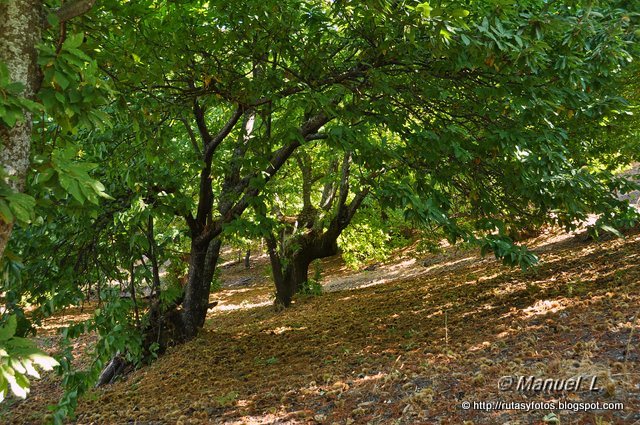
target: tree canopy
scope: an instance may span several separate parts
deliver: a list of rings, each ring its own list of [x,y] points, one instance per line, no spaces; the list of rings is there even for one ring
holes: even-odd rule
[[[157,355],[173,344],[192,339],[204,324],[222,245],[237,240],[267,243],[276,290],[276,304],[285,308],[309,280],[310,262],[343,251],[373,250],[393,239],[399,244],[406,228],[432,238],[474,244],[513,265],[532,267],[537,258],[518,242],[518,232],[551,224],[571,229],[591,213],[599,217],[594,230],[616,231],[635,222],[637,212],[616,196],[636,186],[616,173],[638,159],[637,69],[640,5],[632,0],[492,1],[328,1],[324,0],[170,1],[163,0],[76,2],[9,0],[0,3],[0,70],[0,164],[0,220],[4,254],[2,288],[9,327],[23,337],[38,321],[61,308],[95,298],[101,305],[92,318],[65,331],[65,338],[96,330],[100,336],[93,367],[84,373],[73,370],[69,349],[59,360],[68,390],[55,415],[57,422],[72,411],[78,394],[93,384],[109,359],[118,352],[133,364]],[[19,19],[20,9],[32,7],[32,12]],[[15,33],[28,34],[33,39],[14,38]],[[0,376],[0,393],[7,384]],[[26,316],[26,304],[35,308]]]

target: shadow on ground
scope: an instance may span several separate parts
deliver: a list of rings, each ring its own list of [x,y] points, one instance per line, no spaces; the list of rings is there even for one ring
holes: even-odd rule
[[[154,364],[132,374],[123,381],[84,397],[78,408],[78,423],[355,424],[444,424],[547,423],[556,414],[563,424],[631,424],[640,419],[638,360],[638,325],[636,318],[640,303],[640,236],[636,231],[624,240],[584,243],[580,238],[548,239],[537,244],[543,260],[538,269],[526,272],[504,267],[493,260],[481,259],[472,251],[451,252],[427,267],[409,262],[406,275],[399,267],[395,276],[374,286],[330,292],[318,297],[300,297],[291,309],[278,315],[270,305],[271,288],[264,274],[264,264],[258,262],[251,273],[261,277],[243,288],[233,287],[215,295],[223,302],[211,312],[204,332],[195,340],[170,352]],[[498,390],[498,380],[504,375],[559,378],[596,376],[599,391],[532,393]],[[599,403],[623,402],[624,410],[562,411],[548,407],[530,411],[462,409],[462,402],[484,402]],[[28,401],[14,410],[14,423],[23,423],[36,413]]]

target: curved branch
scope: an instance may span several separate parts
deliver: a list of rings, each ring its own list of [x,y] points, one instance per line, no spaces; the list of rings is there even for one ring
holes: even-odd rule
[[[53,12],[61,23],[63,23],[88,12],[95,4],[95,0],[76,0],[62,4],[62,6]],[[43,25],[45,30],[51,26],[45,18]]]

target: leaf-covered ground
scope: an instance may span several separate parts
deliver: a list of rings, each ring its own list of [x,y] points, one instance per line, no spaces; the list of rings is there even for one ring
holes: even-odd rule
[[[276,313],[270,304],[272,290],[263,258],[247,272],[239,265],[223,267],[224,290],[213,295],[221,303],[211,311],[204,331],[197,339],[172,350],[155,363],[104,389],[96,390],[82,399],[78,411],[77,423],[202,424],[544,424],[631,424],[640,422],[639,323],[635,318],[640,309],[640,232],[631,232],[625,240],[615,239],[603,242],[584,242],[581,236],[550,234],[533,241],[543,261],[538,270],[525,272],[479,257],[475,251],[448,249],[444,254],[413,259],[408,249],[374,271],[352,272],[336,257],[323,262],[323,283],[333,290],[317,297],[300,297],[288,311]],[[598,391],[565,392],[539,393],[498,390],[498,382],[503,375],[566,378],[580,375],[597,377]],[[547,409],[490,411],[461,409],[462,402],[623,402],[624,410],[563,411]],[[4,420],[15,423],[39,423],[46,402],[52,402],[59,393],[53,377],[37,382],[29,399],[5,408]]]

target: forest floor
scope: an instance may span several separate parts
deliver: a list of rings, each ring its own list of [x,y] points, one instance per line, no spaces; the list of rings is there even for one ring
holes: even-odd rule
[[[491,257],[481,258],[476,250],[446,248],[440,255],[418,255],[412,247],[399,251],[387,262],[370,271],[352,271],[337,256],[321,262],[323,296],[300,296],[289,310],[277,313],[272,306],[272,288],[266,257],[256,259],[249,270],[231,261],[222,267],[223,289],[211,296],[220,303],[210,311],[204,330],[195,340],[173,349],[152,364],[105,388],[94,390],[80,400],[76,423],[136,424],[549,424],[640,424],[640,323],[636,320],[640,307],[640,231],[632,231],[623,239],[587,243],[583,235],[550,232],[527,242],[542,258],[538,268],[526,272],[503,266]],[[0,423],[40,423],[47,406],[61,395],[57,379],[50,375],[35,383],[27,400],[5,402]],[[498,387],[509,383],[503,376],[560,379],[583,377],[578,391],[518,391],[515,383],[505,390]],[[53,347],[55,327],[89,313],[75,309],[53,319],[43,331],[41,342]],[[528,410],[491,409],[487,404],[501,402],[538,403]],[[93,343],[91,335],[78,341],[78,350]],[[624,403],[607,411],[606,403]],[[561,411],[559,403],[574,403]],[[464,402],[471,403],[471,409],[463,410]],[[597,390],[589,390],[594,379]]]

